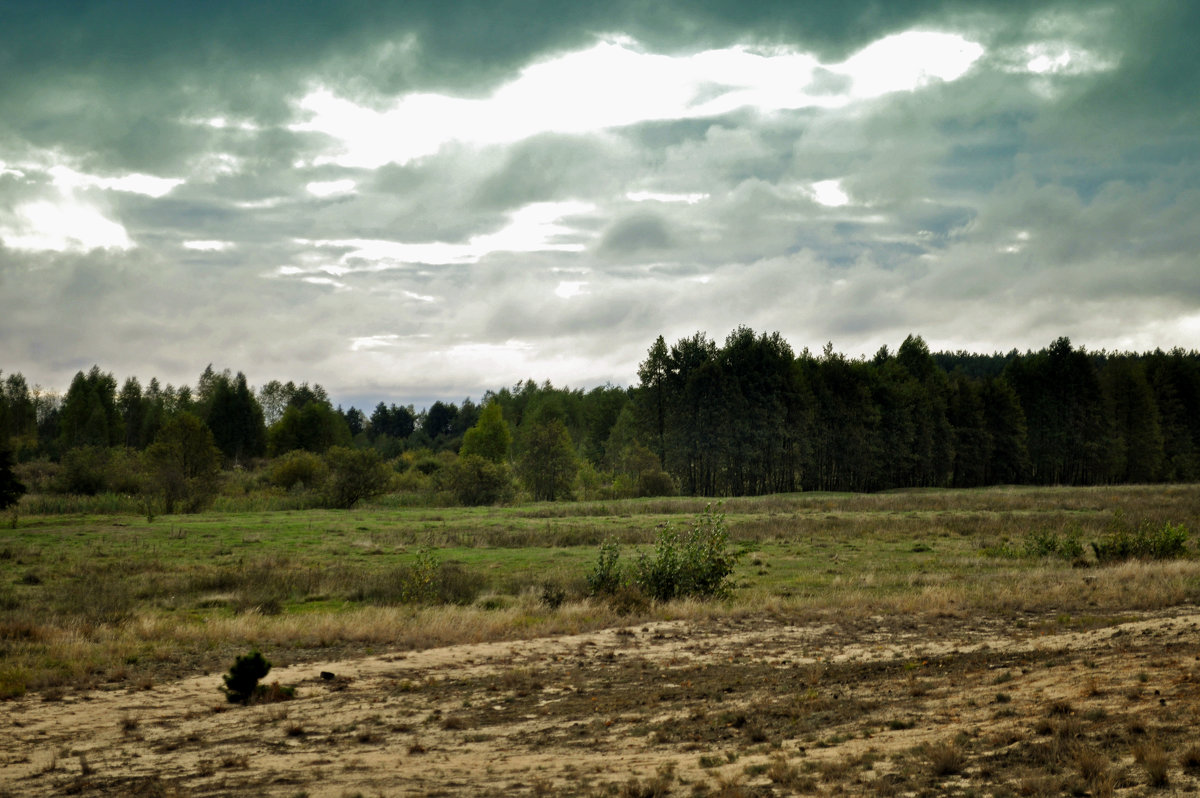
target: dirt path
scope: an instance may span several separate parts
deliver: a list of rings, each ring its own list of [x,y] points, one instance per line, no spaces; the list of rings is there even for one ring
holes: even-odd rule
[[[660,623],[559,638],[403,652],[273,670],[268,680],[298,686],[296,700],[242,707],[223,702],[220,674],[198,676],[140,691],[89,692],[47,702],[35,696],[0,703],[0,795],[266,795],[270,796],[592,794],[650,795],[668,787],[677,795],[894,794],[953,794],[988,786],[997,795],[1134,794],[1157,782],[1156,757],[1163,758],[1164,795],[1200,793],[1200,609],[1187,607],[1165,614],[1094,622],[1094,629],[1066,628],[1050,619],[1016,628],[997,619],[897,618],[798,626],[767,617],[704,623]]]

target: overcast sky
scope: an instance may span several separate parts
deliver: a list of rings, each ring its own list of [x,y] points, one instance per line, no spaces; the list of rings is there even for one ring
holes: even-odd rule
[[[272,379],[319,382],[341,403],[457,401],[528,378],[571,387],[634,383],[637,364],[660,333],[670,342],[701,329],[719,342],[738,324],[780,333],[796,348],[861,354],[921,333],[932,349],[1039,349],[1062,334],[1091,349],[1200,348],[1200,5],[1192,0],[935,2],[805,1],[381,3],[369,2],[63,2],[11,0],[0,5],[0,368],[57,390],[94,363],[118,376],[193,384],[207,363],[245,373],[254,386]]]

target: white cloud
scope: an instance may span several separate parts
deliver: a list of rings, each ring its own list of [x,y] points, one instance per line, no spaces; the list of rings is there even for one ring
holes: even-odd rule
[[[98,188],[139,194],[156,198],[164,196],[186,181],[181,179],[156,177],[139,173],[135,173],[113,178],[107,178],[81,173],[63,165],[56,165],[49,170],[56,185],[65,190],[71,190],[81,188]]]
[[[370,350],[393,346],[400,336],[393,334],[377,335],[352,338],[350,347],[351,351],[357,351]]]
[[[374,239],[298,239],[296,243],[317,248],[350,249],[334,264],[319,264],[314,269],[337,276],[354,272],[385,270],[404,263],[424,263],[442,265],[475,263],[493,252],[537,252],[542,251],[579,252],[585,245],[559,239],[575,231],[559,222],[566,217],[587,212],[595,206],[588,203],[568,202],[531,203],[510,215],[510,224],[498,232],[474,236],[465,244],[438,242],[409,243]],[[306,272],[294,266],[279,267],[276,273],[284,277]]]
[[[349,179],[342,179],[331,181],[319,181],[309,182],[306,186],[306,190],[315,196],[322,197],[344,194],[353,193],[356,186],[356,181]]]
[[[134,245],[123,226],[106,218],[96,209],[66,195],[56,201],[40,200],[17,206],[12,222],[0,226],[0,238],[9,248],[36,251],[86,251],[94,249],[131,249]]]
[[[555,294],[561,298],[566,299],[581,295],[585,293],[585,287],[589,284],[585,281],[560,281],[555,290]]]
[[[216,240],[191,240],[183,242],[182,246],[187,249],[198,251],[223,252],[235,248],[233,242]]]
[[[831,207],[841,207],[850,204],[851,199],[844,189],[840,180],[834,179],[815,182],[811,185],[811,195],[819,204]]]
[[[635,202],[645,202],[650,201],[666,203],[681,203],[693,205],[709,198],[711,194],[705,193],[689,193],[683,194],[659,193],[644,191],[636,191],[625,194],[626,198]]]
[[[962,77],[985,52],[982,46],[956,34],[914,31],[910,31],[886,37],[873,43],[840,64],[829,67],[831,71],[849,76],[853,81],[852,95],[858,98],[870,98],[893,92],[914,90],[935,81],[952,81]]]
[[[884,38],[827,71],[849,78],[850,88],[840,94],[819,88],[816,72],[820,63],[813,56],[780,48],[763,54],[741,46],[708,51],[680,58],[642,52],[628,39],[603,40],[592,47],[527,67],[518,77],[482,100],[426,93],[406,94],[384,111],[360,105],[318,85],[298,103],[307,120],[292,125],[292,130],[325,133],[337,143],[313,162],[371,169],[389,162],[405,163],[432,154],[449,141],[489,144],[513,142],[544,132],[581,133],[657,120],[699,118],[750,107],[764,112],[809,107],[836,107],[889,92],[915,90],[935,80],[950,81],[962,76],[983,53],[982,46],[953,33],[908,32]]]

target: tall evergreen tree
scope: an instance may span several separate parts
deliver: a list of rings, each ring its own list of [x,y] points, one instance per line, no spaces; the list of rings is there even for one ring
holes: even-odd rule
[[[116,399],[116,381],[112,374],[102,373],[98,366],[93,366],[86,376],[82,371],[76,374],[63,402],[60,421],[60,444],[63,450],[86,445],[105,447],[124,444],[124,426]]]
[[[1114,426],[1111,454],[1111,479],[1124,483],[1144,483],[1158,481],[1162,476],[1164,461],[1164,440],[1159,421],[1159,411],[1142,364],[1132,357],[1109,358],[1100,376]]]
[[[261,408],[248,386],[245,375],[240,372],[231,380],[227,373],[216,375],[211,381],[207,389],[208,396],[205,404],[208,409],[205,421],[213,433],[215,443],[229,462],[240,463],[249,458],[261,456],[266,450],[266,429]]]
[[[1009,362],[1004,376],[1017,393],[1026,417],[1032,480],[1040,484],[1093,484],[1106,481],[1110,477],[1112,441],[1105,411],[1104,397],[1093,362],[1085,351],[1073,349],[1068,338],[1056,339],[1047,349]]]

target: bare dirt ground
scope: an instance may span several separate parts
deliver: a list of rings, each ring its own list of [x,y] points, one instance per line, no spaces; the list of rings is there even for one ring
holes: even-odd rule
[[[220,672],[150,686],[74,693],[50,701],[36,695],[0,703],[0,796],[101,795],[166,796],[627,795],[1195,795],[1200,787],[1200,608],[1184,607],[1153,615],[1079,619],[1026,617],[1022,620],[921,616],[796,622],[766,617],[637,625],[578,636],[395,652],[334,662],[275,667],[266,681],[297,685],[297,697],[286,702],[240,706],[223,701]]]

